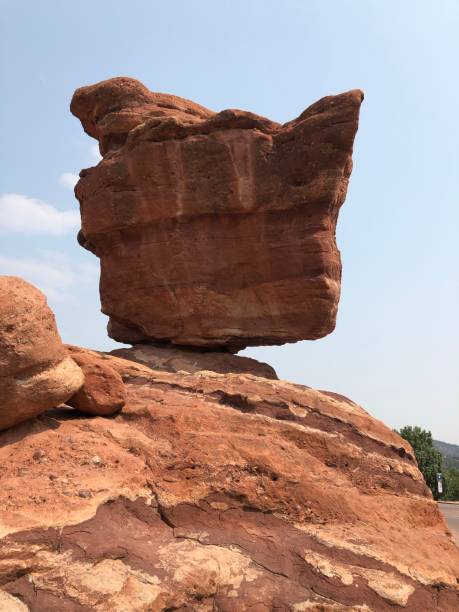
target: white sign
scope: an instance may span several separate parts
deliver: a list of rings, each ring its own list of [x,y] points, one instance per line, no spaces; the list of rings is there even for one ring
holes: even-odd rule
[[[443,493],[443,489],[442,480],[438,480],[437,482],[438,488],[438,493]]]

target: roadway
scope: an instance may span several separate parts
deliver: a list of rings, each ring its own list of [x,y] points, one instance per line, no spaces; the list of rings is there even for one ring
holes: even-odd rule
[[[449,527],[452,532],[456,542],[459,547],[459,503],[439,503],[439,506],[445,517]]]

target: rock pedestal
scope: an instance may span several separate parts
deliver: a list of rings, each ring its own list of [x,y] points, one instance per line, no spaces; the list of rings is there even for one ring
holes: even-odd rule
[[[336,612],[456,612],[459,608],[459,550],[453,543],[437,505],[426,486],[407,443],[355,403],[339,395],[248,374],[163,372],[124,359],[88,352],[118,372],[125,382],[128,399],[123,411],[110,418],[82,419],[75,410],[53,411],[52,418],[29,421],[0,435],[0,465],[7,466],[0,480],[0,583],[9,607],[24,605],[32,612],[62,611],[137,612],[173,610],[247,612],[295,611]]]
[[[278,379],[275,369],[269,365],[251,358],[232,354],[225,351],[200,351],[189,348],[185,349],[167,345],[161,346],[144,344],[140,344],[129,348],[114,349],[110,354],[146,365],[152,369],[170,372],[182,372],[194,373],[200,371],[210,371],[223,374],[232,373],[250,374],[268,379]]]

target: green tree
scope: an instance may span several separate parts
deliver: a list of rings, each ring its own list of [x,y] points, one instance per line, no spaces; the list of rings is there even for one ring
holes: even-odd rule
[[[453,467],[449,467],[445,472],[445,494],[443,497],[444,499],[449,500],[455,501],[459,500],[459,470]]]
[[[427,484],[431,490],[435,499],[438,499],[437,480],[436,474],[442,471],[442,455],[434,446],[431,432],[424,430],[417,426],[404,426],[398,433],[406,440],[410,443],[413,448],[419,468]]]

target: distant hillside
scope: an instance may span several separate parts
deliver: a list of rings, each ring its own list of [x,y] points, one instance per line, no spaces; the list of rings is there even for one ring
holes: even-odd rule
[[[453,467],[459,470],[459,445],[452,444],[436,440],[433,441],[435,447],[442,453],[443,459],[444,467]]]

